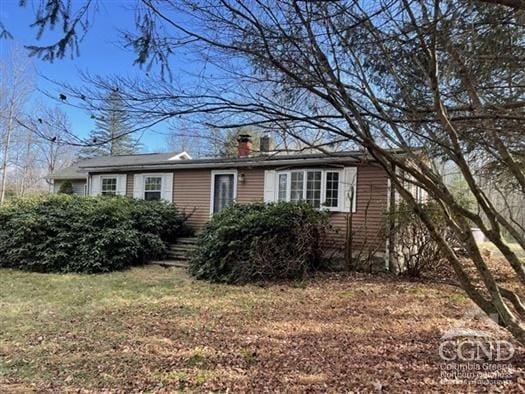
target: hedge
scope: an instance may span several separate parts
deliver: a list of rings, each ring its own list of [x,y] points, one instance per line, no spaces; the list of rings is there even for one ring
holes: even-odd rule
[[[74,194],[74,190],[73,185],[71,181],[66,180],[61,183],[58,192],[58,194],[65,194],[72,195]]]
[[[204,279],[214,282],[239,283],[254,281],[284,279],[299,279],[318,267],[321,259],[320,243],[327,227],[327,217],[325,213],[319,212],[306,203],[284,203],[256,203],[245,205],[233,205],[215,215],[198,238],[196,250],[190,262],[190,273],[199,279]]]
[[[85,197],[65,195],[54,195],[45,197],[27,198],[15,200],[0,208],[0,266],[40,272],[72,272],[91,273],[108,272],[143,263],[149,260],[163,257],[166,252],[165,242],[171,241],[190,232],[186,223],[187,217],[173,206],[167,203],[135,200],[124,197]]]

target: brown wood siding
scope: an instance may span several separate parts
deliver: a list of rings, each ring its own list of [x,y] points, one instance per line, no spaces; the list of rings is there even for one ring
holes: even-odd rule
[[[254,169],[240,169],[238,172],[238,180],[244,174],[244,182],[238,181],[237,190],[237,201],[240,203],[247,203],[259,201],[263,201],[264,197],[264,169],[260,168]]]
[[[383,169],[378,166],[364,165],[357,168],[357,192],[356,211],[353,215],[353,242],[355,250],[363,248],[380,252],[385,252],[385,241],[380,235],[383,225],[384,216],[387,206],[388,179]],[[238,182],[237,193],[237,202],[242,203],[247,203],[264,200],[264,168],[255,169],[239,169],[238,176],[244,173],[245,183]],[[330,220],[333,230],[328,234],[329,244],[335,243],[336,247],[343,247],[345,242],[347,214],[342,212],[330,212]],[[207,207],[209,211],[209,184],[208,189]]]
[[[211,170],[207,169],[205,170],[180,170],[172,171],[174,173],[173,184],[173,202],[181,209],[188,213],[194,212],[189,221],[196,231],[200,231],[209,219],[210,205]],[[133,197],[134,189],[134,178],[135,174],[142,174],[146,171],[136,171],[126,173],[127,177],[126,182],[126,196]],[[147,171],[147,173],[169,173],[170,171],[163,170],[164,171]],[[111,172],[112,175],[117,172]]]
[[[174,172],[174,179],[173,183],[174,187],[173,201],[177,207],[185,211],[186,213],[191,215],[189,223],[197,232],[201,230],[210,218],[210,199],[211,177],[211,170],[207,169],[203,170],[179,170]]]
[[[173,200],[176,206],[188,213],[192,213],[188,223],[198,232],[203,228],[210,218],[211,184],[211,170],[177,170],[174,175],[174,191]],[[258,201],[262,201],[264,194],[264,169],[243,169],[238,171],[238,177],[244,173],[244,182],[238,182],[237,189],[237,201],[241,203],[246,203]]]
[[[381,234],[384,223],[384,218],[387,207],[388,179],[384,170],[378,166],[367,165],[358,167],[357,174],[356,212],[353,215],[353,247],[357,250],[362,249],[373,250],[379,252],[384,252],[386,247],[385,241]],[[330,222],[334,230],[329,237],[332,240],[340,247],[344,246],[346,233],[347,213],[339,212],[330,213]]]
[[[383,225],[384,215],[387,208],[387,202],[388,182],[386,174],[380,167],[371,165],[358,166],[357,177],[357,209],[353,216],[354,249],[360,248],[375,249],[379,252],[385,252],[385,240],[378,236]],[[192,214],[189,220],[190,225],[199,233],[210,218],[211,169],[193,169],[191,170],[175,170],[173,182],[173,202],[181,209]],[[238,178],[244,173],[244,182],[238,182],[237,189],[237,202],[242,203],[247,203],[264,200],[264,177],[265,169],[261,168],[253,169],[238,169]],[[338,247],[343,247],[345,238],[347,214],[340,212],[330,212],[330,220],[333,230],[329,235],[329,240],[335,242]],[[143,172],[127,172],[126,195],[133,197],[133,188],[134,174]]]

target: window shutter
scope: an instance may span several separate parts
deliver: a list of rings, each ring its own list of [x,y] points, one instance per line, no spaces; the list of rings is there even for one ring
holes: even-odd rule
[[[423,203],[427,203],[429,201],[428,192],[424,189],[422,187],[420,191],[421,195],[421,202]]]
[[[350,212],[350,208],[354,212],[356,211],[357,203],[357,167],[345,167],[343,173],[341,189],[343,192],[343,199],[342,210],[345,212]],[[350,205],[352,199],[352,208]]]
[[[100,195],[101,191],[101,176],[99,175],[92,175],[91,178],[90,189],[88,194],[92,196],[95,196]]]
[[[125,196],[126,194],[126,189],[127,175],[125,174],[121,175],[118,175],[117,178],[117,187],[116,194],[119,195]]]
[[[133,190],[133,197],[136,199],[144,199],[144,179],[143,175],[137,174],[134,175]]]
[[[275,200],[275,177],[276,171],[274,170],[267,170],[265,171],[264,180],[264,202],[274,202]]]
[[[167,173],[162,176],[162,191],[161,196],[162,194],[162,199],[166,201],[171,203],[173,200],[173,173]]]

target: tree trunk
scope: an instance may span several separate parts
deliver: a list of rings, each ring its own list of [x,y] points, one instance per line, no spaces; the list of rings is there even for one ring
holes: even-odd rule
[[[3,155],[2,170],[2,177],[0,185],[0,206],[4,203],[6,194],[5,190],[7,181],[7,171],[8,157],[11,138],[12,130],[13,119],[12,115],[13,111],[11,106],[9,113],[8,120],[8,124],[6,133],[6,138]]]

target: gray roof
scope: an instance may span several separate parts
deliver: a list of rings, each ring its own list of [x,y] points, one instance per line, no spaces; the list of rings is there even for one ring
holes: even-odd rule
[[[87,171],[80,168],[80,162],[65,168],[57,170],[53,173],[48,176],[48,178],[58,180],[77,180],[83,179],[84,181],[87,177]]]
[[[196,169],[201,168],[205,169],[224,168],[261,167],[301,165],[321,165],[333,163],[354,163],[364,160],[372,160],[371,156],[365,155],[363,151],[346,151],[337,153],[325,154],[303,154],[275,155],[271,154],[254,156],[243,158],[208,158],[185,160],[133,160],[133,157],[128,157],[128,160],[112,160],[116,158],[102,158],[103,160],[97,161],[91,160],[87,162],[82,162],[81,167],[91,172],[121,171],[128,170],[158,170],[181,169]]]
[[[166,162],[171,163],[170,159],[183,152],[168,152],[166,153],[148,153],[144,154],[122,155],[108,156],[96,157],[91,159],[83,160],[80,164],[81,168],[92,167],[105,167],[109,166],[114,167],[134,165],[149,165],[161,162]]]
[[[322,165],[355,163],[365,161],[375,161],[372,157],[362,151],[344,151],[340,152],[309,154],[271,154],[252,156],[244,158],[211,158],[172,160],[169,159],[178,154],[174,152],[168,153],[143,154],[120,156],[109,156],[90,159],[81,161],[77,165],[76,173],[88,172],[93,173],[115,171],[150,170],[191,169],[198,169],[262,167],[281,167],[303,165]],[[56,174],[50,178],[65,180]]]
[[[49,175],[49,178],[58,180],[67,179],[85,179],[87,176],[87,168],[96,167],[124,167],[132,165],[141,165],[139,166],[154,164],[160,162],[170,162],[169,159],[182,152],[168,152],[166,153],[153,153],[128,155],[106,156],[82,160],[66,168],[53,172],[55,173]]]

